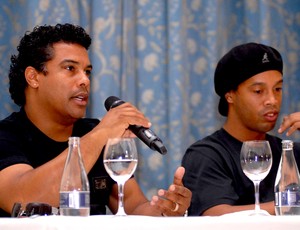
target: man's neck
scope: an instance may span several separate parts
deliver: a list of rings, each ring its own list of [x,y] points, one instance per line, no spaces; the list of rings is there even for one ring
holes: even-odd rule
[[[264,140],[266,137],[266,133],[262,133],[250,130],[245,127],[241,125],[236,125],[238,124],[234,123],[227,119],[223,127],[226,131],[227,132],[236,139],[242,142],[244,141],[251,140]]]

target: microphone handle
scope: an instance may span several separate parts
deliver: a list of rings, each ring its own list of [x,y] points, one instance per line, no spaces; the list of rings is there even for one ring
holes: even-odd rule
[[[130,124],[129,128],[134,134],[148,146],[153,150],[157,151],[163,155],[167,154],[167,150],[165,146],[163,145],[161,140],[153,133],[151,129],[148,129],[141,126],[131,125]]]
[[[157,151],[163,155],[164,155],[167,153],[167,149],[166,148],[163,144],[161,140],[155,135],[151,129],[147,129],[141,126],[131,125],[128,126],[129,130],[131,131],[141,140],[148,146],[150,147],[150,149]],[[114,108],[126,102],[120,99],[115,101],[114,101],[108,109]]]

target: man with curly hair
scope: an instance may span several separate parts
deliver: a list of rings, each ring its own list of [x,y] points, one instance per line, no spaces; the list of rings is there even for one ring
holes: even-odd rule
[[[61,178],[68,150],[68,137],[73,136],[80,136],[82,155],[88,175],[90,186],[90,214],[105,214],[107,205],[114,214],[118,208],[118,200],[117,185],[109,176],[104,169],[102,151],[108,138],[127,136],[134,136],[127,128],[131,125],[150,127],[150,123],[141,112],[129,103],[125,103],[108,111],[102,120],[84,118],[89,97],[92,66],[88,56],[88,50],[91,43],[91,38],[82,27],[69,24],[58,24],[54,26],[43,26],[35,27],[32,32],[25,33],[18,47],[18,55],[11,56],[11,63],[9,75],[10,84],[9,91],[14,102],[21,107],[20,112],[15,112],[0,122],[0,216],[9,216],[15,201],[24,204],[31,202],[40,202],[49,204],[55,207],[59,207],[59,190]],[[129,179],[125,187],[125,209],[128,214],[159,215],[183,215],[190,203],[191,192],[181,184],[185,169],[181,167],[175,172],[173,184],[166,190],[161,189],[149,202],[145,197],[134,178]]]

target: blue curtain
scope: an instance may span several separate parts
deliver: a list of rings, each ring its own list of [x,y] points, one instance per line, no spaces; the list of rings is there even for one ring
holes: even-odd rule
[[[72,23],[81,25],[89,32],[94,42],[89,53],[93,64],[91,99],[87,116],[101,118],[106,113],[103,104],[108,96],[115,95],[136,105],[153,123],[152,129],[161,137],[168,149],[168,154],[163,156],[149,149],[141,142],[137,141],[140,155],[139,164],[136,176],[145,194],[149,197],[159,188],[167,188],[173,179],[173,173],[179,165],[186,148],[196,140],[204,137],[220,127],[224,119],[217,112],[218,99],[213,89],[213,76],[216,63],[222,55],[235,45],[250,41],[264,43],[275,47],[282,53],[284,61],[284,97],[280,121],[284,114],[300,111],[300,74],[299,52],[300,48],[300,0],[124,0],[2,0],[0,8],[0,64],[1,84],[0,97],[2,104],[0,111],[0,118],[4,118],[13,111],[18,110],[11,100],[8,91],[8,72],[10,55],[16,51],[16,46],[24,32],[31,29],[36,25],[63,23]],[[293,138],[299,140],[299,135]]]

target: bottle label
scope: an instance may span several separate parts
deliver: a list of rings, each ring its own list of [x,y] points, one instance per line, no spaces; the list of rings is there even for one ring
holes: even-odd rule
[[[60,208],[74,208],[76,209],[86,207],[90,207],[90,195],[89,191],[63,191],[65,192],[60,192]]]
[[[283,192],[279,192],[275,193],[275,205],[278,206],[293,206],[300,205],[300,191],[287,191]]]

